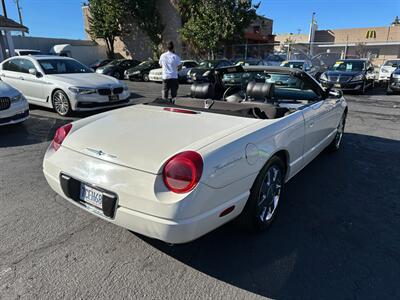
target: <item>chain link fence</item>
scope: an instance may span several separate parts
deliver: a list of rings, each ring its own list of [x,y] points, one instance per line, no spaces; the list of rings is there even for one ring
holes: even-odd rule
[[[385,60],[396,59],[400,59],[400,42],[363,43],[352,41],[343,44],[325,43],[290,43],[258,44],[238,44],[222,47],[215,53],[210,52],[199,56],[184,46],[182,56],[187,59],[196,59],[200,60],[205,59],[227,59],[233,62],[245,59],[262,59],[269,65],[279,65],[286,60],[308,60],[314,65],[318,66],[322,65],[327,66],[333,65],[338,59],[351,58],[363,58],[370,59],[375,66],[378,67],[383,64]]]

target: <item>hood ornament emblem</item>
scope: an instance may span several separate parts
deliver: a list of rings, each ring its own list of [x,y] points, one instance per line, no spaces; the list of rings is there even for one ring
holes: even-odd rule
[[[117,156],[110,154],[107,153],[102,151],[103,150],[98,150],[90,148],[86,148],[86,150],[97,155],[102,157],[117,158]]]

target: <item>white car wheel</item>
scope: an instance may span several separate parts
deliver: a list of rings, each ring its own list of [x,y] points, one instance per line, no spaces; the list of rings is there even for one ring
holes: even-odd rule
[[[339,150],[342,140],[344,132],[346,120],[346,113],[344,113],[339,123],[337,128],[337,132],[334,139],[328,147],[328,150],[332,151],[336,151]]]
[[[274,220],[281,197],[284,185],[285,171],[285,166],[281,159],[277,156],[273,156],[260,172],[251,190],[250,196],[242,213],[238,219],[240,225],[252,231],[263,231],[269,227]]]
[[[52,98],[52,102],[54,110],[60,115],[62,116],[66,116],[70,114],[71,112],[71,106],[67,95],[61,90],[56,90],[53,94]]]

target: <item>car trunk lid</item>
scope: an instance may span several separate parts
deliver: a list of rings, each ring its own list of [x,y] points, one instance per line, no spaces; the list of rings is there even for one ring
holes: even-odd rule
[[[84,154],[125,166],[155,174],[159,173],[162,165],[166,160],[175,154],[185,150],[197,150],[237,131],[261,120],[204,112],[192,114],[171,111],[167,111],[164,107],[147,105],[137,105],[110,112],[98,119],[72,131],[62,145]]]

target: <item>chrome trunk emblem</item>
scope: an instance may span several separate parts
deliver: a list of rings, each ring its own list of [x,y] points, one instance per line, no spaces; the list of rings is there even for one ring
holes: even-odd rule
[[[99,156],[113,158],[117,158],[117,156],[103,152],[102,150],[98,150],[90,148],[86,148],[86,150]]]

